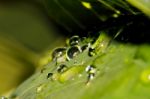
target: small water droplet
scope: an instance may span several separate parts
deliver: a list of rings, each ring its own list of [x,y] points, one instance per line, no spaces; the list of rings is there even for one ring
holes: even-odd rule
[[[90,80],[92,80],[94,78],[95,74],[96,73],[89,73],[88,78]]]
[[[62,64],[58,66],[57,71],[58,73],[62,73],[66,71],[68,68],[66,65]]]
[[[80,36],[72,36],[69,40],[69,45],[71,46],[78,45],[81,40],[79,37]]]
[[[72,59],[77,55],[80,53],[81,53],[81,51],[80,46],[74,46],[70,47],[67,51],[67,58],[68,60]]]
[[[90,81],[93,80],[94,76],[95,78],[96,71],[97,71],[95,66],[93,65],[88,65],[85,70],[86,71],[88,75],[86,84],[89,84]]]
[[[48,73],[47,75],[47,79],[48,79],[53,76],[53,73]]]
[[[87,73],[96,73],[96,67],[93,65],[88,65],[85,70]]]
[[[148,70],[144,70],[141,74],[141,78],[140,76],[141,81],[145,84],[150,84],[150,69],[146,69]]]
[[[65,55],[66,53],[66,48],[64,47],[62,48],[58,48],[53,51],[52,56],[52,60],[57,62],[59,60],[57,59]]]

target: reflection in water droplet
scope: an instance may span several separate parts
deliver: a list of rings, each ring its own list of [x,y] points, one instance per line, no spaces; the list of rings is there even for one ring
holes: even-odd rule
[[[82,52],[85,50],[89,49],[91,45],[90,43],[87,44],[82,46],[81,48]]]
[[[141,78],[140,76],[142,82],[146,84],[150,84],[150,69],[146,69],[148,70],[144,70],[141,74]]]

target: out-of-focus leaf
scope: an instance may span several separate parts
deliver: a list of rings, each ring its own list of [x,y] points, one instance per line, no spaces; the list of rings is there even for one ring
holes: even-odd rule
[[[54,48],[52,47],[56,45],[53,45],[50,43],[56,41],[55,39],[56,37],[60,39],[61,41],[61,37],[63,38],[49,20],[48,18],[42,10],[43,9],[38,8],[39,6],[35,4],[35,5],[31,3],[25,2],[19,2],[11,3],[7,2],[9,3],[4,3],[0,4],[0,35],[4,35],[6,37],[12,37],[19,41],[23,44],[29,48],[33,49],[35,51],[39,52],[43,51],[48,48]],[[59,45],[58,42],[57,45]],[[63,42],[63,39],[62,40]]]
[[[39,65],[38,64],[39,58],[41,53],[49,48],[50,49],[58,45],[61,45],[64,41],[64,37],[61,35],[59,33],[51,23],[46,15],[39,6],[30,1],[30,2],[17,1],[7,2],[0,1],[0,95],[6,93],[17,86],[19,84],[32,74]],[[54,39],[57,37],[58,40]]]
[[[6,93],[17,86],[19,84],[33,73],[35,70],[36,61],[38,61],[38,56],[37,54],[33,52],[29,49],[24,46],[17,41],[13,39],[9,39],[9,40],[3,37],[0,37],[0,95]]]
[[[144,13],[150,17],[150,0],[127,0],[129,3],[139,9]]]
[[[82,36],[83,32],[83,31],[87,31],[92,30],[98,27],[98,28],[102,28],[104,24],[102,24],[108,20],[110,20],[115,19],[121,16],[127,17],[129,15],[135,15],[139,13],[140,12],[136,9],[130,6],[126,1],[122,0],[83,0],[46,0],[46,2],[45,4],[50,17],[59,24],[68,30],[69,32],[76,33],[76,35],[79,31]]]

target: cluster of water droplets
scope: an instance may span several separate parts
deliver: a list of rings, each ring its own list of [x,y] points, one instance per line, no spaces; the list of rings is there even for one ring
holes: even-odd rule
[[[56,72],[54,73],[51,72],[47,74],[47,79],[56,80],[57,80],[61,82],[68,81],[66,80],[73,79],[74,76],[78,74],[79,75],[80,75],[79,70],[80,72],[80,68],[83,68],[82,64],[78,66],[76,65],[71,68],[67,68],[70,67],[65,64],[66,61],[70,61],[71,60],[77,56],[81,53],[85,51],[85,50],[88,51],[88,54],[90,57],[94,55],[95,54],[92,54],[94,49],[93,49],[91,45],[92,45],[91,40],[85,37],[80,38],[79,36],[72,36],[68,41],[67,39],[67,43],[66,45],[68,46],[54,49],[54,51],[52,53],[52,61],[56,63]],[[87,83],[94,78],[96,71],[96,67],[92,65],[87,65],[89,66],[83,67],[86,69],[84,69],[87,74],[88,74],[87,79]]]

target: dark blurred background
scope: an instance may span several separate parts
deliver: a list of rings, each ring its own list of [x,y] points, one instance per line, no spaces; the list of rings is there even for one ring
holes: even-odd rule
[[[43,4],[39,1],[29,0],[0,0],[0,95],[5,95],[9,93],[14,88],[32,74],[34,73],[39,64],[40,57],[42,56],[45,51],[52,49],[57,46],[61,46],[66,41],[64,40],[65,36],[61,34],[60,33],[61,29],[60,31],[55,25],[54,26],[50,20],[49,16],[48,16]]]

